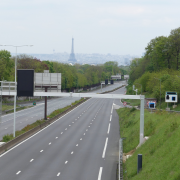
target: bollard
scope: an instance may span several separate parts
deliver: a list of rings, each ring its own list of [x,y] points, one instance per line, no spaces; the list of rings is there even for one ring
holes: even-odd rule
[[[142,169],[142,154],[138,154],[138,158],[137,167],[137,175]]]

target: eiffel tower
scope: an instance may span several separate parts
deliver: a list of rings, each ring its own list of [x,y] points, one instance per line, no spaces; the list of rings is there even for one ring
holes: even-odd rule
[[[68,61],[71,63],[74,63],[74,65],[77,61],[75,57],[74,50],[74,38],[72,38],[72,47],[70,56]]]

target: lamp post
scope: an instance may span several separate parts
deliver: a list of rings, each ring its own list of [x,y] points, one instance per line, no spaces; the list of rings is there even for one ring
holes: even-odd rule
[[[138,83],[134,83],[137,84],[141,85],[141,96],[142,94],[142,85]]]
[[[13,133],[13,137],[15,137],[15,128],[16,114],[16,95],[17,97],[16,88],[16,73],[17,59],[17,48],[19,47],[28,46],[32,47],[34,45],[22,45],[18,46],[12,45],[0,45],[1,46],[8,46],[15,47],[16,48],[16,52],[15,65],[15,88],[14,103],[14,120]]]
[[[159,79],[154,77],[155,79],[160,80],[160,110],[161,108],[161,79]]]

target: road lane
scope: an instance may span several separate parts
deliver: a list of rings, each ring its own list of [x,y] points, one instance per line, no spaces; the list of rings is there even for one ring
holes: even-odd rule
[[[10,151],[0,158],[0,179],[7,180],[11,179],[18,180],[27,180],[34,179],[38,180],[61,179],[75,179],[82,180],[87,179],[91,180],[100,178],[99,173],[101,167],[101,175],[103,180],[111,180],[115,173],[115,165],[118,158],[117,154],[118,150],[118,146],[117,143],[119,139],[119,126],[118,117],[115,113],[115,111],[111,112],[114,99],[98,99],[92,98],[81,105],[39,133],[12,150]],[[103,159],[102,156],[105,144],[106,138],[108,139],[106,151]],[[108,135],[107,132],[109,126],[111,113],[112,113],[111,127]]]

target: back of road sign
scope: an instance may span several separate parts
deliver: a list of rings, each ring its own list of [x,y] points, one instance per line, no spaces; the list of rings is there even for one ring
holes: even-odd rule
[[[108,84],[108,79],[105,79],[105,84]]]
[[[34,96],[34,70],[17,70],[17,96]]]

